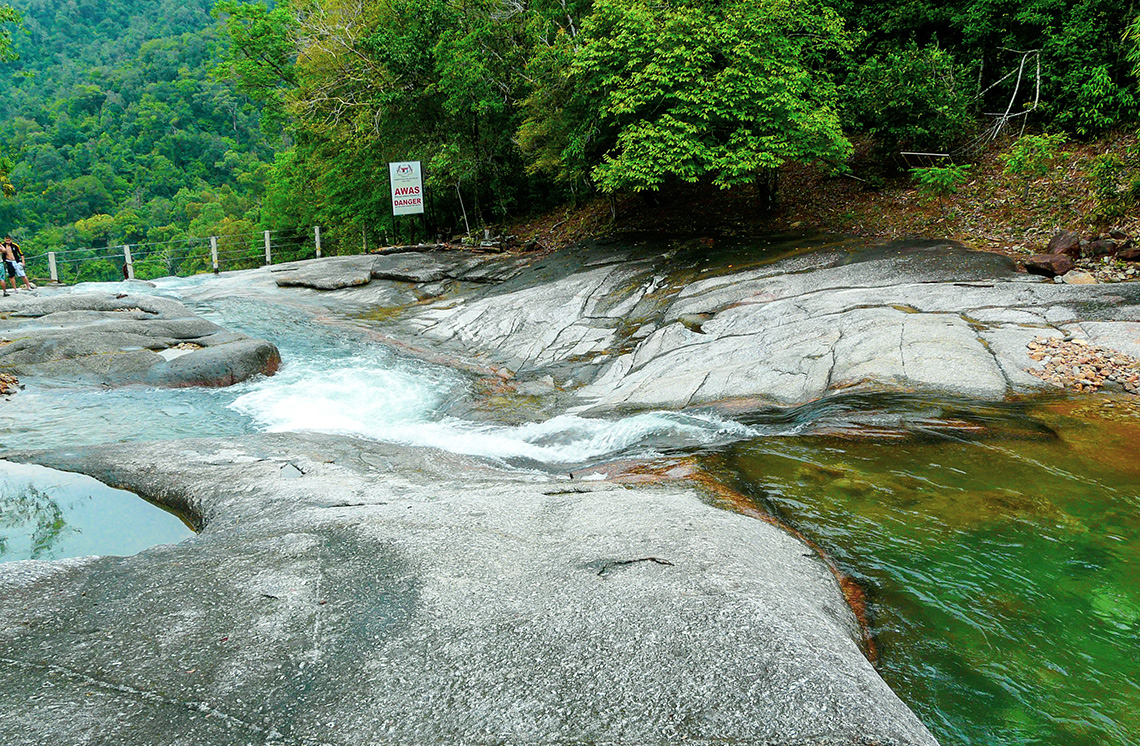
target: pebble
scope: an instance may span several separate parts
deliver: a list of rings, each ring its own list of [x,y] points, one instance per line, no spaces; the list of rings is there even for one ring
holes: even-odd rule
[[[1066,339],[1039,337],[1028,343],[1029,357],[1042,363],[1043,368],[1030,368],[1029,373],[1059,387],[1068,387],[1077,391],[1090,392],[1099,390],[1107,381],[1115,382],[1131,394],[1140,396],[1140,359],[1094,344],[1082,339]]]

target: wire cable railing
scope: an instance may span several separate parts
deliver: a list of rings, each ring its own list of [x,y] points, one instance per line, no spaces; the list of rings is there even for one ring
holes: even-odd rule
[[[360,253],[356,247],[323,244],[320,228],[316,227],[304,233],[294,231],[265,231],[111,246],[79,248],[61,248],[25,257],[26,273],[37,281],[70,284],[81,282],[132,279],[148,280],[166,276],[181,276],[244,269],[333,255]]]

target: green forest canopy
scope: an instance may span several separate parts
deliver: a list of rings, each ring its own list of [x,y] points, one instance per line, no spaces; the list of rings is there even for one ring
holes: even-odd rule
[[[170,240],[186,236],[253,232],[260,223],[260,199],[269,162],[282,143],[266,138],[259,128],[259,107],[212,74],[226,40],[210,13],[211,0],[28,0],[12,3],[23,19],[12,31],[12,46],[20,59],[5,64],[0,79],[0,114],[4,120],[0,148],[15,195],[0,201],[0,229],[18,236],[29,255],[52,249]]]
[[[476,223],[548,206],[586,194],[665,189],[680,183],[705,182],[727,188],[759,182],[786,160],[843,169],[852,136],[872,137],[886,161],[900,149],[954,150],[970,142],[996,111],[1024,112],[1039,97],[1030,126],[1086,137],[1136,123],[1140,107],[1134,70],[1140,60],[1140,36],[1131,5],[1117,0],[662,0],[280,0],[274,3],[200,0],[10,0],[22,21],[0,14],[19,60],[2,63],[0,164],[16,193],[0,202],[0,222],[32,251],[239,234],[265,229],[305,231],[320,223],[333,235],[381,234],[390,224],[386,161],[423,160],[436,224],[449,229],[463,224],[461,209]],[[1027,59],[1019,96],[1012,96],[1019,63]]]

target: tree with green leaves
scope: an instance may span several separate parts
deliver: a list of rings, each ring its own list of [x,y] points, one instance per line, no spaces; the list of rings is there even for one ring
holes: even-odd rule
[[[658,190],[673,181],[694,183],[706,178],[721,188],[752,184],[787,161],[843,164],[851,149],[842,132],[836,105],[836,89],[822,62],[850,47],[841,17],[823,6],[799,0],[671,0],[662,4],[640,0],[597,0],[577,34],[565,28],[550,49],[539,55],[537,69],[545,75],[524,106],[527,117],[519,133],[533,163],[566,178],[587,177],[603,192]]]
[[[1122,39],[1125,45],[1125,56],[1128,62],[1133,66],[1131,72],[1134,77],[1140,79],[1140,15],[1138,15],[1127,25],[1123,34]]]
[[[69,257],[82,257],[85,249],[143,241],[181,239],[192,229],[193,216],[179,213],[172,203],[179,194],[193,194],[200,202],[218,198],[228,186],[232,196],[220,200],[232,221],[260,223],[260,200],[275,144],[260,132],[259,111],[246,96],[212,74],[229,45],[208,13],[212,0],[86,0],[82,2],[21,2],[23,23],[11,32],[21,57],[4,63],[0,81],[0,114],[6,122],[0,136],[0,186],[11,198],[0,200],[0,223],[18,238],[31,259],[50,250],[70,250]],[[46,271],[46,263],[31,262],[36,271]]]
[[[18,58],[12,47],[11,31],[7,26],[11,24],[18,24],[21,20],[20,14],[14,9],[7,5],[0,5],[0,62],[8,62]],[[0,196],[12,196],[16,190],[8,177],[13,164],[8,158],[0,157]]]
[[[0,62],[5,62],[14,60],[19,57],[12,46],[12,33],[9,27],[11,25],[20,23],[22,19],[20,13],[9,5],[0,5]]]
[[[1058,159],[1060,148],[1067,139],[1063,133],[1056,134],[1024,135],[1012,144],[1008,152],[999,156],[1005,164],[1004,173],[1023,180],[1023,198],[1028,199],[1030,186],[1033,180],[1043,177],[1049,174]]]
[[[215,5],[212,12],[215,17],[225,17],[227,21],[225,27],[231,42],[219,67],[220,73],[263,104],[261,120],[263,127],[280,129],[285,120],[285,94],[295,83],[296,34],[297,28],[293,16],[287,8],[282,6],[271,8],[260,3],[249,3],[236,0],[222,0]]]
[[[871,135],[882,149],[889,151],[907,150],[946,151],[961,143],[972,129],[975,121],[974,103],[977,91],[968,67],[958,63],[950,52],[935,45],[922,47],[912,44],[906,47],[874,55],[863,61],[847,78],[843,87],[843,102],[848,126]]]

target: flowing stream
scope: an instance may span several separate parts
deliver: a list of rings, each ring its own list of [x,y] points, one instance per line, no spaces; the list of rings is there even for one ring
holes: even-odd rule
[[[129,441],[305,430],[348,434],[487,457],[517,468],[567,471],[605,458],[695,452],[712,473],[816,542],[869,590],[881,673],[946,746],[961,744],[1140,745],[1140,473],[1134,447],[1140,440],[1140,416],[1123,401],[1111,407],[1065,400],[995,409],[913,398],[844,397],[740,422],[704,413],[646,413],[612,420],[566,416],[516,425],[472,421],[457,405],[474,397],[471,379],[450,369],[407,359],[346,326],[322,323],[281,294],[281,304],[231,295],[194,305],[207,319],[278,344],[285,364],[277,375],[224,389],[85,388],[28,380],[26,389],[0,406],[0,449],[17,450]],[[152,291],[176,297],[213,279],[164,280]]]

